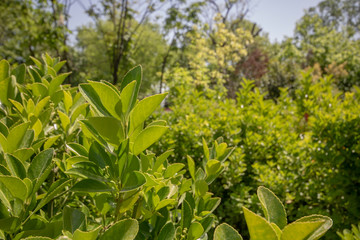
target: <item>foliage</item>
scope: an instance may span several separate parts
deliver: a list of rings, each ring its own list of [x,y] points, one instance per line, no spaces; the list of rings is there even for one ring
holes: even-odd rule
[[[341,232],[337,232],[337,233],[341,238],[343,240],[359,240],[360,238],[360,225],[357,226],[353,224],[350,226],[352,227],[351,230],[346,229]]]
[[[259,209],[255,196],[255,189],[262,184],[270,188],[285,201],[289,218],[292,222],[303,214],[319,213],[330,216],[334,221],[335,229],[340,229],[343,225],[359,221],[358,190],[359,179],[356,177],[359,170],[359,115],[359,90],[343,95],[335,88],[331,77],[316,78],[313,71],[303,72],[296,90],[282,89],[276,102],[267,99],[267,93],[261,93],[260,89],[255,87],[253,81],[244,80],[236,101],[228,99],[214,90],[197,88],[191,80],[191,73],[184,70],[175,71],[169,76],[179,83],[169,90],[173,97],[169,97],[170,109],[160,115],[170,123],[170,131],[166,133],[165,141],[161,141],[153,147],[155,152],[174,147],[175,158],[184,161],[183,154],[190,154],[195,160],[202,157],[200,138],[204,138],[207,142],[210,138],[222,136],[226,142],[237,147],[223,173],[210,189],[217,195],[222,196],[223,202],[217,210],[217,216],[238,229],[244,229],[245,222],[237,213],[242,211],[242,206]]]
[[[207,239],[216,222],[216,217],[213,213],[222,200],[209,192],[209,186],[224,170],[227,159],[234,149],[229,147],[220,139],[210,148],[203,142],[203,155],[201,163],[187,155],[187,174],[183,163],[170,163],[169,158],[173,150],[166,151],[157,157],[146,149],[157,141],[168,129],[164,120],[155,120],[149,123],[145,121],[160,104],[167,94],[154,95],[138,101],[137,97],[142,79],[142,71],[140,66],[135,67],[126,74],[119,89],[104,81],[100,82],[89,81],[73,88],[68,85],[62,85],[69,73],[56,74],[65,63],[44,54],[42,61],[32,58],[35,64],[28,67],[22,65],[12,68],[6,60],[0,61],[1,101],[0,144],[0,197],[1,203],[0,236],[5,239],[131,239]],[[236,231],[229,226],[222,224],[215,231],[215,240],[224,234],[229,237],[221,239],[230,239],[227,232]],[[273,197],[259,195],[260,199],[270,205]]]
[[[111,60],[108,55],[103,53],[108,51],[107,47],[108,42],[115,38],[115,33],[112,24],[108,21],[101,21],[96,26],[92,25],[79,27],[77,35],[78,56],[80,60],[78,67],[81,72],[81,79],[92,79],[95,81],[112,78],[111,65]],[[138,31],[134,36],[133,45],[132,43],[128,50],[127,62],[122,63],[121,68],[119,71],[121,75],[126,74],[125,70],[130,68],[141,62],[144,69],[143,83],[141,94],[148,93],[151,89],[153,85],[157,84],[158,80],[158,73],[160,70],[161,57],[164,53],[167,45],[160,34],[157,25],[144,24],[139,27]],[[156,55],[152,54],[156,51]],[[152,49],[152,51],[147,50]]]
[[[281,202],[272,191],[264,187],[258,187],[257,194],[259,199],[265,216],[265,219],[244,207],[244,213],[246,221],[250,234],[250,238],[254,240],[266,239],[269,240],[280,240],[307,239],[312,240],[319,239],[332,225],[332,220],[328,217],[317,215],[312,215],[303,217],[288,225],[287,221],[285,209]],[[226,225],[219,225],[215,231],[215,238],[223,239],[242,239],[242,237],[234,230]],[[230,238],[229,234],[234,235]]]

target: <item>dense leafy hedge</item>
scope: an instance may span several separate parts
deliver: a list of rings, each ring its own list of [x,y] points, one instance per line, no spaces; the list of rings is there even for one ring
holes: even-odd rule
[[[276,101],[266,99],[268,93],[263,93],[250,81],[244,80],[235,100],[227,99],[220,92],[194,84],[190,73],[181,69],[174,69],[169,76],[173,83],[168,100],[170,107],[169,111],[161,112],[161,117],[170,123],[170,129],[163,141],[154,148],[155,153],[161,149],[173,148],[176,155],[175,159],[182,159],[185,152],[197,159],[202,157],[200,138],[207,140],[221,136],[236,149],[232,155],[224,173],[211,187],[212,191],[223,198],[223,203],[217,210],[217,216],[240,229],[245,228],[245,220],[237,213],[244,206],[260,210],[255,195],[256,190],[261,184],[271,188],[286,204],[289,218],[293,220],[304,214],[321,213],[332,217],[335,225],[331,238],[336,238],[335,230],[360,221],[359,191],[360,151],[360,92],[358,88],[344,94],[340,92],[334,86],[331,77],[315,78],[311,71],[303,73],[296,83],[300,86],[293,92],[282,88],[280,96]]]

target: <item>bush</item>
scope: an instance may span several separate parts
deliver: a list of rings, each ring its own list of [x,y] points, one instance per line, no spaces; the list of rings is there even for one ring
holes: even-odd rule
[[[252,81],[244,80],[236,101],[226,99],[223,94],[211,89],[200,88],[191,81],[191,73],[175,69],[170,74],[169,78],[174,79],[169,98],[170,110],[159,115],[170,123],[170,131],[166,133],[166,137],[153,147],[154,153],[167,148],[174,148],[176,159],[183,159],[184,153],[192,156],[196,159],[202,156],[201,143],[198,139],[203,138],[207,141],[223,135],[224,141],[237,148],[230,157],[224,172],[210,188],[217,196],[222,196],[223,202],[215,212],[221,219],[240,229],[245,229],[245,220],[239,216],[243,206],[260,211],[260,206],[255,195],[257,188],[262,185],[271,188],[279,197],[285,201],[289,219],[293,221],[302,215],[319,213],[333,217],[335,229],[343,228],[343,226],[359,221],[359,180],[357,176],[359,171],[360,144],[359,139],[360,135],[359,100],[359,89],[343,94],[339,93],[333,85],[333,80],[329,77],[314,79],[311,71],[303,73],[297,84],[298,88],[293,92],[283,88],[277,101],[266,100],[267,95],[254,86]],[[328,238],[337,238],[334,230]],[[179,79],[184,79],[179,85]]]

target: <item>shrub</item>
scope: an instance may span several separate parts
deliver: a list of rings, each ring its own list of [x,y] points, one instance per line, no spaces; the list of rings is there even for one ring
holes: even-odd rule
[[[359,180],[356,176],[359,171],[360,154],[359,133],[360,119],[358,115],[359,110],[359,89],[355,88],[353,92],[340,94],[333,85],[333,80],[329,77],[313,79],[311,71],[303,73],[298,82],[299,87],[294,91],[282,90],[276,102],[266,99],[267,93],[261,93],[252,81],[244,80],[236,101],[226,99],[222,94],[210,89],[197,89],[191,80],[191,73],[175,70],[170,77],[176,80],[170,91],[173,96],[169,97],[170,111],[159,114],[170,123],[170,129],[163,140],[153,146],[154,153],[167,148],[175,148],[176,159],[181,159],[185,152],[196,159],[202,156],[201,143],[198,139],[203,138],[208,141],[214,137],[222,136],[226,142],[236,147],[227,164],[223,173],[210,188],[217,196],[222,196],[223,202],[216,211],[220,219],[239,229],[245,229],[246,222],[239,214],[244,206],[259,212],[260,207],[255,195],[257,188],[262,185],[269,187],[285,202],[289,218],[292,222],[302,215],[319,213],[331,216],[334,221],[334,228],[339,229],[346,225],[359,221]],[[178,79],[189,79],[182,84],[176,83]],[[336,238],[335,230],[328,238]]]

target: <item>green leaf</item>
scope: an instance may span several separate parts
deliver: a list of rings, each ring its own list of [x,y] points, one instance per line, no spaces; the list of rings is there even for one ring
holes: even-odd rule
[[[70,124],[70,118],[64,113],[59,110],[57,110],[61,123],[61,125],[64,131],[67,132],[69,128]]]
[[[83,156],[87,157],[88,155],[88,153],[85,147],[77,143],[68,143],[66,146],[70,151],[79,156]]]
[[[325,216],[319,215],[311,215],[299,219],[296,221],[288,225],[283,229],[283,233],[280,240],[289,240],[291,239],[296,240],[317,240],[327,232],[332,226],[332,222],[331,218]]]
[[[110,115],[110,116],[119,118],[120,117],[116,111],[115,107],[117,103],[121,102],[120,98],[120,94],[115,88],[110,86],[105,83],[101,82],[97,82],[89,81],[89,83],[95,91],[97,95],[98,95],[100,99],[102,104]]]
[[[76,192],[109,192],[114,190],[106,184],[103,183],[96,180],[90,179],[85,179],[76,183],[71,189],[71,191]]]
[[[49,93],[49,96],[51,96],[58,90],[59,90],[60,85],[64,82],[65,78],[71,74],[72,73],[65,73],[61,74],[54,78],[50,81],[50,85],[48,89]]]
[[[169,205],[174,204],[176,200],[174,199],[164,199],[162,200],[156,205],[155,210],[157,211]]]
[[[88,84],[81,84],[79,85],[79,89],[85,99],[101,114],[105,116],[111,116],[111,115],[105,107],[102,102],[102,101],[97,93],[91,85],[87,83]],[[114,103],[114,107],[115,105],[117,103]]]
[[[48,103],[50,99],[50,97],[48,96],[44,98],[37,103],[34,111],[34,115],[37,117],[39,117],[45,107]]]
[[[195,240],[201,237],[204,232],[204,230],[201,224],[200,223],[195,221],[196,222],[191,223],[190,227],[188,231],[188,235],[187,239],[190,240]]]
[[[124,183],[123,187],[120,192],[125,192],[130,191],[136,189],[140,187],[146,183],[146,179],[144,175],[140,172],[136,171],[129,173],[128,175],[125,179],[125,183]]]
[[[61,135],[60,134],[58,135],[54,135],[49,137],[44,144],[44,149],[47,149],[51,147]]]
[[[197,180],[195,183],[195,191],[198,196],[204,196],[208,190],[208,185],[205,180]]]
[[[122,141],[124,140],[125,136],[124,129],[121,122],[117,119],[112,117],[91,117],[87,120],[96,131],[108,142],[114,145],[115,146],[119,146]]]
[[[25,64],[20,64],[22,65],[18,65],[15,69],[12,70],[11,75],[14,75],[16,78],[17,83],[21,84],[25,83],[26,68]]]
[[[181,215],[181,219],[180,224],[183,229],[185,228],[189,228],[190,227],[193,216],[193,212],[191,207],[189,203],[185,200],[182,203]]]
[[[138,222],[134,219],[126,219],[120,221],[116,223],[107,230],[105,232],[101,238],[99,239],[102,240],[112,240],[116,239],[117,240],[134,240],[138,232],[139,228]]]
[[[9,202],[15,198],[17,198],[23,201],[25,201],[25,200],[27,196],[28,190],[26,185],[22,180],[17,177],[11,176],[1,176],[0,174],[0,182],[3,188],[0,188],[0,191],[3,192],[6,190],[10,193],[10,196],[7,196],[7,199]]]
[[[287,224],[286,212],[284,207],[283,205],[276,195],[270,190],[262,186],[260,186],[257,191],[257,194],[263,209],[265,217],[269,222],[274,223],[281,229],[283,229]]]
[[[212,159],[208,161],[206,165],[205,171],[208,176],[214,175],[220,170],[221,166],[221,165],[220,161],[213,159]]]
[[[43,83],[37,82],[35,83],[34,83],[30,85],[32,87],[30,87],[34,95],[35,96],[39,97],[40,96],[42,98],[46,96],[48,92],[48,90],[46,86]]]
[[[31,66],[28,69],[28,70],[30,74],[30,76],[34,83],[35,82],[39,83],[43,82],[40,80],[42,80],[40,75],[39,74],[34,68],[35,67]]]
[[[101,229],[101,226],[98,227],[90,231],[84,232],[86,231],[80,231],[82,230],[78,229],[74,232],[72,240],[96,240],[98,236]]]
[[[263,218],[257,215],[251,211],[244,207],[243,208],[245,218],[249,231],[251,240],[278,240],[277,234],[269,222],[268,222]]]
[[[90,147],[89,152],[89,160],[97,165],[101,168],[105,168],[107,166],[112,167],[112,163],[109,156],[101,146],[100,144],[94,141]]]
[[[60,194],[65,187],[70,183],[71,179],[61,178],[53,183],[50,187],[47,193],[44,198],[40,201],[33,213],[37,212],[39,210],[49,202],[60,195]]]
[[[130,116],[130,134],[146,120],[154,111],[161,103],[166,96],[168,94],[166,93],[162,94],[159,94],[155,95],[145,98],[136,104],[133,110],[131,111]]]
[[[182,169],[186,166],[185,165],[181,163],[176,163],[169,165],[166,169],[164,174],[164,178],[176,177],[177,173]]]
[[[133,152],[134,156],[139,154],[150,146],[154,143],[167,131],[168,127],[160,126],[150,126],[145,129],[141,132],[140,133],[135,140],[133,146]]]
[[[78,176],[78,177],[91,179],[96,180],[102,182],[107,182],[108,180],[102,176],[85,169],[81,168],[72,168],[64,172],[66,173],[66,174]]]
[[[214,234],[214,240],[243,240],[243,239],[239,233],[232,227],[229,225],[225,223],[222,224],[216,227]]]
[[[85,214],[80,211],[76,209],[71,208],[67,206],[66,205],[63,211],[63,229],[66,231],[68,231],[73,234],[73,233],[85,223]]]
[[[6,105],[8,105],[10,104],[8,100],[8,87],[10,80],[10,67],[9,63],[5,60],[1,60],[0,63],[0,102],[1,102]]]
[[[50,148],[51,149],[47,149],[41,152],[34,158],[29,167],[27,176],[32,180],[37,179],[35,178],[40,178],[41,176],[44,172],[47,167],[51,164],[54,153],[54,150]]]
[[[159,168],[167,159],[174,151],[175,150],[169,150],[165,152],[158,157],[157,157],[155,162],[154,164],[153,171],[157,171]]]
[[[30,123],[24,123],[20,124],[11,129],[7,138],[8,145],[7,150],[7,152],[11,153],[15,151],[19,146],[22,141],[25,134],[28,128]]]
[[[124,77],[121,83],[120,88],[121,91],[130,83],[135,80],[136,81],[136,85],[132,93],[129,107],[129,111],[131,111],[135,105],[137,99],[141,84],[142,78],[142,69],[140,65],[135,67],[129,71],[127,73]]]
[[[34,153],[34,150],[31,148],[21,148],[23,149],[19,149],[12,153],[12,155],[19,159],[20,161],[24,162],[30,158]]]
[[[52,240],[52,238],[40,236],[30,236],[32,237],[28,237],[23,240]]]
[[[9,154],[6,154],[5,158],[7,165],[8,168],[13,176],[19,177],[20,179],[24,179],[26,176],[26,171],[24,166],[22,162],[14,156]]]
[[[38,68],[42,68],[42,63],[37,59],[31,56],[30,57],[30,58],[35,64]]]
[[[314,232],[324,224],[324,221],[320,221],[314,222],[315,221],[311,222],[305,222],[297,223],[295,222],[290,224],[283,229],[283,232],[281,236],[281,240],[302,240],[319,239],[317,238],[311,238],[312,233]]]
[[[13,232],[20,227],[21,223],[21,220],[17,217],[10,217],[8,218],[0,219],[0,230],[4,230],[3,231],[12,233]]]
[[[175,228],[173,223],[172,222],[168,222],[168,223],[164,225],[160,231],[158,238],[158,240],[171,240],[175,239]]]
[[[122,90],[120,94],[121,102],[121,111],[124,115],[128,116],[126,115],[131,111],[130,106],[132,99],[132,97],[134,93],[134,89],[136,85],[136,81],[133,81],[130,83]],[[118,109],[120,108],[119,106]],[[118,113],[119,115],[119,112]]]
[[[193,159],[188,155],[187,156],[188,169],[192,179],[195,180],[195,163]]]

